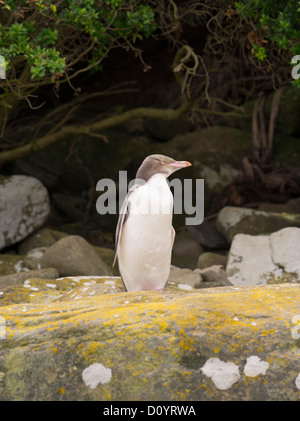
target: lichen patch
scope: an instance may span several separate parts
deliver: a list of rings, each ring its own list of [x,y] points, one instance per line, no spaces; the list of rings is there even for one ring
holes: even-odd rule
[[[82,374],[82,378],[85,384],[92,389],[94,389],[100,384],[98,383],[104,384],[109,383],[112,377],[111,370],[110,368],[107,368],[100,363],[94,363],[89,366],[83,370]]]
[[[240,378],[239,367],[235,364],[231,362],[226,362],[222,361],[218,358],[210,358],[201,369],[201,370],[206,376],[210,377],[213,382],[218,389],[222,390],[226,390],[230,388],[234,383],[238,382]]]
[[[249,377],[255,377],[259,375],[266,375],[266,373],[269,367],[269,363],[265,361],[263,361],[257,356],[252,356],[248,357],[247,360],[246,364],[244,368],[244,374]]]

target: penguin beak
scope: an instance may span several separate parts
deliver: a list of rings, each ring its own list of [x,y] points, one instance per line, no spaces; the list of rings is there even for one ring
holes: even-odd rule
[[[193,165],[190,162],[186,161],[176,161],[174,162],[169,164],[168,166],[169,166],[175,170],[191,166]]]

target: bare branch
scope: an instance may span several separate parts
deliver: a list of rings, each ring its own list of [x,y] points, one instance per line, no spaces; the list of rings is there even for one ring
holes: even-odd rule
[[[159,118],[167,120],[173,120],[177,119],[188,112],[192,105],[192,100],[187,100],[183,105],[183,106],[175,110],[169,109],[143,108],[144,107],[129,110],[119,115],[112,116],[90,125],[75,125],[63,127],[61,130],[51,134],[48,134],[25,145],[16,148],[11,150],[0,153],[0,165],[10,162],[16,159],[22,158],[30,154],[44,149],[49,146],[70,136],[89,135],[97,133],[109,128],[120,125],[131,119],[139,117],[152,118]]]

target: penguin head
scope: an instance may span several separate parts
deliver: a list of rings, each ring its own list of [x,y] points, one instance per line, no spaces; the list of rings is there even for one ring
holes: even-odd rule
[[[138,170],[136,176],[137,179],[142,179],[148,181],[153,175],[158,174],[163,174],[167,178],[174,172],[178,170],[192,165],[189,161],[177,161],[169,157],[163,155],[157,154],[153,154],[145,158]]]

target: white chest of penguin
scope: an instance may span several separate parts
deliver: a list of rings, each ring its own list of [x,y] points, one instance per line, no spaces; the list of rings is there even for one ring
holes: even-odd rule
[[[165,177],[161,174],[156,174],[149,179],[147,183],[138,188],[130,197],[129,204],[131,215],[157,216],[164,216],[168,215],[172,220],[173,204],[173,197]]]
[[[156,174],[149,179],[148,182],[140,187],[130,195],[129,204],[129,215],[123,228],[121,241],[122,245],[119,255],[119,263],[124,279],[128,278],[135,285],[128,285],[128,289],[156,289],[163,288],[169,274],[172,246],[172,229],[173,197],[165,177],[161,174]],[[146,285],[140,285],[141,282]]]

